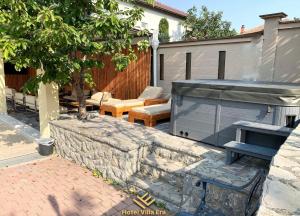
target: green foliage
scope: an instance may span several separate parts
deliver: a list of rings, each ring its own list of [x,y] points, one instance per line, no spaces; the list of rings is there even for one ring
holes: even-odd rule
[[[155,205],[160,209],[166,209],[166,204],[164,202],[156,201],[155,200]]]
[[[166,18],[162,18],[160,21],[159,26],[159,33],[158,37],[160,42],[168,42],[170,40],[169,31],[169,24]]]
[[[95,169],[92,171],[92,175],[95,177],[100,178],[101,177],[102,179],[103,175],[102,172],[97,169]]]
[[[74,74],[79,72],[84,74],[84,76],[77,76],[92,86],[93,82],[90,72],[92,68],[104,66],[102,62],[92,57],[94,54],[99,56],[104,55],[112,55],[117,70],[121,71],[129,65],[130,61],[136,60],[136,56],[131,46],[133,37],[132,30],[135,25],[143,16],[143,10],[136,7],[132,9],[120,10],[117,0],[74,0],[2,0],[0,3],[0,52],[2,52],[4,60],[15,64],[18,70],[24,67],[39,68],[43,68],[45,73],[28,82],[27,86],[30,91],[35,91],[39,82],[48,83],[55,82],[62,86],[66,84],[74,81]],[[147,42],[139,42],[140,49],[145,49]],[[124,54],[124,50],[129,50],[125,53]]]
[[[222,19],[223,13],[221,12],[211,12],[203,5],[199,14],[196,6],[188,10],[188,18],[184,21],[184,25],[187,30],[185,35],[185,39],[212,39],[226,37],[233,36],[237,34],[235,30],[231,28],[231,23]]]

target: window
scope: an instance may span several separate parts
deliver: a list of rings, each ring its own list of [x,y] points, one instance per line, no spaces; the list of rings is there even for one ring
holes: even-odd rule
[[[164,80],[164,54],[160,54],[160,80]]]
[[[186,53],[186,80],[190,80],[191,78],[191,55],[192,57],[191,53]]]
[[[218,79],[223,80],[225,79],[225,67],[226,55],[226,51],[219,51],[219,57],[218,72]]]

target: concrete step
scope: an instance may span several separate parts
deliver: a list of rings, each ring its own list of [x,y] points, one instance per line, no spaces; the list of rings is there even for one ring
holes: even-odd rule
[[[181,162],[169,160],[164,158],[158,157],[154,154],[151,154],[146,157],[141,163],[140,171],[144,176],[148,176],[154,179],[158,179],[159,178],[164,180],[172,185],[177,187],[178,188],[182,188],[184,174],[185,176],[184,170],[187,165]]]
[[[163,201],[166,205],[168,209],[172,210],[173,212],[178,210],[181,203],[181,194],[182,194],[181,190],[174,186],[169,184],[169,183],[164,181],[161,179],[154,179],[137,174],[130,179],[130,184],[140,189],[144,192],[148,192],[154,197],[159,200]],[[139,193],[141,193],[140,190]]]
[[[3,160],[0,160],[0,169],[23,164],[41,160],[46,159],[52,156],[43,156],[36,152],[37,153],[33,153],[20,156],[7,159]]]

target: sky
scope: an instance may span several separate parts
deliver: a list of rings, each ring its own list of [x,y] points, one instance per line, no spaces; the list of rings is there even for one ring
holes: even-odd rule
[[[295,17],[300,18],[300,0],[158,0],[161,2],[181,10],[185,11],[194,6],[194,5],[199,8],[203,5],[207,6],[210,11],[223,11],[223,16],[225,20],[232,22],[232,26],[239,32],[241,25],[245,25],[246,29],[251,28],[263,24],[263,20],[258,16],[264,14],[280,12],[285,12],[291,20]]]

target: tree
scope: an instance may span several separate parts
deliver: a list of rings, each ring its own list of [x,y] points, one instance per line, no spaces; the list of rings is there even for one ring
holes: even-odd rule
[[[124,70],[130,62],[137,58],[131,44],[134,36],[132,30],[138,20],[142,18],[143,13],[142,9],[136,7],[132,9],[120,10],[116,0],[41,0],[2,0],[0,3],[0,51],[3,55],[4,61],[13,63],[18,70],[25,67],[29,67],[37,69],[41,68],[44,70],[44,74],[37,76],[26,84],[26,89],[32,90],[37,87],[40,82],[47,83],[54,82],[61,86],[71,82],[75,88],[77,93],[79,105],[79,118],[85,118],[87,114],[83,90],[86,83],[93,86],[92,76],[90,72],[92,67],[104,67],[103,63],[98,61],[95,57],[100,55],[111,55],[113,63],[118,71]],[[148,46],[148,42],[144,40],[138,43],[139,50],[143,50]],[[142,35],[145,31],[142,31],[137,34]]]
[[[184,22],[184,25],[187,30],[185,34],[185,39],[212,39],[226,37],[233,36],[237,34],[235,30],[231,28],[231,23],[227,21],[222,20],[223,12],[212,12],[208,11],[207,7],[202,6],[201,11],[198,13],[196,6],[188,10],[188,14],[187,18]]]
[[[158,38],[160,42],[169,42],[170,38],[169,33],[169,24],[167,19],[166,18],[162,18],[159,23],[159,33]]]

